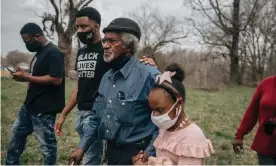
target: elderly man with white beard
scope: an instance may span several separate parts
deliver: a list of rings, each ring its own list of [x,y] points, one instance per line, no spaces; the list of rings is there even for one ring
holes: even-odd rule
[[[141,35],[140,28],[136,22],[127,18],[117,18],[110,23],[107,27],[103,29],[104,35],[103,43],[104,53],[104,61],[111,64],[111,68],[102,78],[95,103],[92,110],[95,116],[91,117],[89,124],[90,128],[88,132],[84,135],[85,139],[71,155],[69,160],[69,164],[74,163],[79,165],[84,153],[91,144],[98,138],[106,140],[107,144],[105,156],[109,165],[132,165],[132,157],[143,151],[144,161],[149,156],[155,155],[155,151],[153,143],[158,134],[158,130],[151,120],[151,112],[148,101],[148,97],[150,90],[155,85],[155,77],[160,73],[155,67],[143,64],[139,60],[135,55]]]

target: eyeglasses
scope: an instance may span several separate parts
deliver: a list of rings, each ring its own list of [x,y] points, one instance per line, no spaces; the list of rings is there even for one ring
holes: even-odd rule
[[[29,39],[25,40],[24,39],[22,40],[26,43],[32,42],[30,41],[34,40],[35,36],[31,37]]]
[[[112,39],[110,38],[105,38],[107,39],[102,39],[102,44],[108,43],[106,44],[110,45],[113,45],[121,41],[121,40]]]

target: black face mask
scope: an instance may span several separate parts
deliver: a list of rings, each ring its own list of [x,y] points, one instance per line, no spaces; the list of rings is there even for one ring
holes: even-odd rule
[[[42,47],[41,43],[37,42],[39,41],[33,40],[35,41],[25,43],[27,49],[31,52],[38,52]]]
[[[84,44],[89,44],[91,42],[94,35],[94,33],[92,29],[91,31],[85,32],[78,32],[77,35],[80,41]]]

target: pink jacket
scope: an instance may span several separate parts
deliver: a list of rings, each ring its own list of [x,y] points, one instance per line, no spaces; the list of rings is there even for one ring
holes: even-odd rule
[[[156,149],[156,157],[149,157],[148,165],[205,165],[205,158],[209,157],[214,151],[210,140],[206,138],[201,129],[200,129],[194,122],[185,128],[174,132],[170,132],[166,130],[159,130],[159,135],[155,141],[154,145]]]

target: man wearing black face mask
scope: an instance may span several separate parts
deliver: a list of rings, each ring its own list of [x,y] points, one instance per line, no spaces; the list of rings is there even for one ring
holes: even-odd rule
[[[22,38],[25,43],[27,49],[31,52],[36,52],[36,53],[30,65],[30,72],[28,73],[18,67],[16,72],[12,74],[15,80],[29,83],[27,93],[26,99],[19,112],[17,119],[13,124],[11,141],[8,147],[6,162],[6,165],[20,165],[20,156],[24,150],[26,142],[27,136],[34,132],[37,139],[40,143],[44,158],[44,165],[52,165],[56,164],[57,150],[57,144],[54,131],[54,126],[56,114],[61,111],[65,104],[65,93],[64,70],[64,58],[62,53],[57,46],[47,41],[43,34],[42,30],[36,23],[26,23],[23,27],[20,32]]]
[[[61,129],[66,117],[69,113],[75,106],[77,103],[76,129],[81,139],[83,135],[86,130],[86,124],[92,116],[91,111],[94,101],[94,95],[98,88],[101,79],[105,72],[110,69],[109,65],[103,61],[103,49],[101,41],[100,31],[101,17],[100,13],[94,8],[90,7],[87,7],[77,12],[76,17],[77,35],[79,39],[85,46],[79,49],[77,55],[75,69],[77,72],[79,78],[76,86],[68,102],[64,108],[55,125],[55,130],[58,136],[64,135]],[[103,144],[101,140],[97,140],[89,149],[86,153],[83,159],[83,165],[100,165],[103,151]]]

